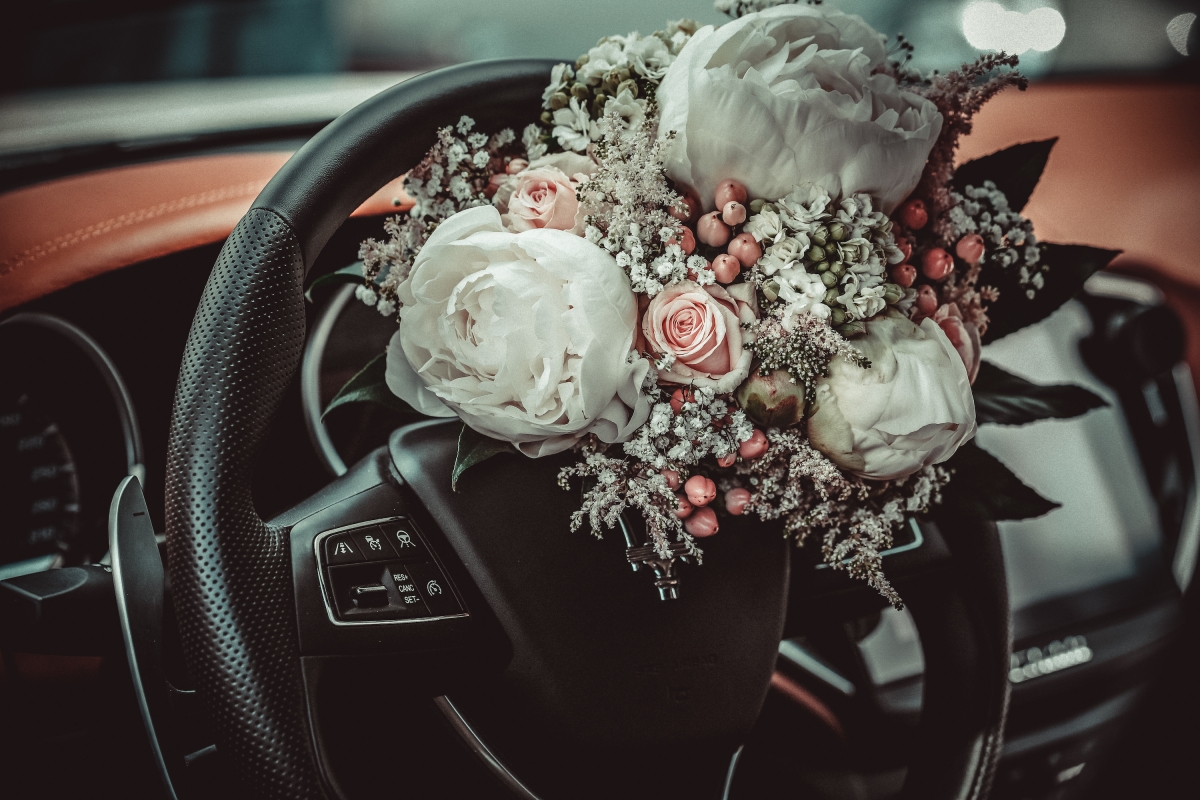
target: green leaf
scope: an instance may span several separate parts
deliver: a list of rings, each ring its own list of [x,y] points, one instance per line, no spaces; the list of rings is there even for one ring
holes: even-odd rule
[[[310,303],[314,302],[313,294],[315,289],[336,284],[349,283],[363,283],[362,262],[358,261],[340,269],[317,277],[305,292],[305,298]]]
[[[999,460],[972,441],[960,447],[954,456],[942,465],[955,473],[943,492],[942,505],[953,513],[996,521],[1025,519],[1040,516],[1061,505],[1045,498],[1023,482]]]
[[[344,385],[330,402],[322,415],[322,419],[337,407],[351,403],[370,402],[382,405],[400,413],[411,416],[423,416],[390,391],[385,382],[386,352],[378,355]]]
[[[464,424],[459,436],[456,456],[451,478],[452,484],[452,490],[457,491],[457,483],[464,472],[471,467],[495,455],[508,452],[513,453],[518,452],[510,443],[491,438],[476,431],[469,426]]]
[[[1018,425],[1049,418],[1068,418],[1081,415],[1092,409],[1107,406],[1106,400],[1080,386],[1066,384],[1042,385],[1033,383],[985,361],[981,363],[973,388],[977,422],[1008,425]]]
[[[1018,212],[1023,209],[1037,184],[1045,167],[1052,148],[1057,141],[1056,137],[1051,139],[1022,143],[963,164],[956,171],[952,180],[955,188],[961,193],[967,185],[979,187],[987,180],[992,180],[1005,195],[1011,209]]]
[[[1018,282],[1018,267],[1005,268],[993,264],[984,269],[979,280],[979,286],[994,286],[999,290],[1000,298],[988,307],[989,325],[982,339],[984,344],[989,343],[1045,318],[1077,294],[1090,276],[1104,267],[1120,252],[1080,245],[1046,244],[1041,246],[1041,262],[1049,267],[1045,276],[1045,284],[1031,300]]]

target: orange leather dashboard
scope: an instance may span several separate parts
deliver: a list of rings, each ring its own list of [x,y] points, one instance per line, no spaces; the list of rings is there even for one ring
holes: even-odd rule
[[[1178,284],[1200,286],[1200,230],[1196,209],[1200,208],[1200,126],[1196,126],[1195,109],[1200,107],[1200,87],[1183,84],[1080,84],[1038,84],[1023,93],[1011,89],[990,102],[976,118],[975,132],[962,141],[960,158],[967,160],[1019,142],[1059,136],[1042,181],[1025,210],[1041,240],[1084,243],[1126,251],[1115,266],[1148,268]],[[145,260],[225,238],[267,181],[291,155],[286,151],[183,158],[105,170],[46,182],[0,195],[0,312],[101,273]],[[356,215],[386,214],[411,206],[396,180],[359,207]]]
[[[99,274],[170,253],[223,240],[249,208],[255,197],[293,153],[289,152],[258,152],[182,158],[103,170],[46,182],[0,195],[0,312]],[[412,207],[398,179],[386,185],[355,211],[354,216],[385,215]]]

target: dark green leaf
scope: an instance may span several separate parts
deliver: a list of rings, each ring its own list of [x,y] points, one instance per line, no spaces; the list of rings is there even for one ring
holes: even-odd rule
[[[308,302],[314,302],[313,296],[314,290],[322,287],[348,283],[354,284],[363,283],[362,262],[358,261],[333,272],[322,275],[314,279],[305,293],[305,297]]]
[[[979,187],[987,180],[992,180],[1005,195],[1011,209],[1018,212],[1023,209],[1037,184],[1045,167],[1052,148],[1058,137],[1052,139],[1022,143],[966,163],[957,168],[953,178],[953,185],[961,193],[967,185]]]
[[[507,452],[513,453],[517,452],[511,444],[481,434],[464,424],[459,436],[456,457],[452,472],[452,490],[457,490],[457,483],[462,474],[471,467],[495,455]]]
[[[943,491],[943,506],[953,513],[991,520],[1016,520],[1040,516],[1058,507],[1059,503],[1048,500],[1024,483],[1001,462],[972,441],[962,446],[952,458],[941,465],[954,471],[953,477]]]
[[[1078,293],[1087,279],[1094,273],[1103,268],[1120,252],[1079,245],[1046,244],[1042,243],[1041,262],[1049,267],[1045,276],[1045,284],[1031,300],[1019,284],[1017,266],[1006,268],[992,265],[983,269],[978,285],[996,287],[1000,294],[999,299],[988,307],[989,325],[983,339],[984,345],[1045,318]]]
[[[400,413],[411,416],[423,416],[390,391],[385,382],[386,352],[378,355],[344,385],[330,402],[322,415],[322,419],[335,408],[349,403],[370,402],[382,405]]]
[[[973,387],[977,422],[1017,425],[1049,418],[1068,418],[1081,415],[1092,409],[1108,405],[1103,399],[1083,387],[1068,384],[1042,385],[1033,383],[985,361],[981,365]]]

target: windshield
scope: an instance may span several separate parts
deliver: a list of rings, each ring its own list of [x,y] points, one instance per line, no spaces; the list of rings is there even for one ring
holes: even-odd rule
[[[321,74],[351,71],[418,70],[476,59],[510,57],[568,58],[585,51],[620,20],[622,29],[646,32],[662,28],[667,18],[691,17],[704,24],[724,19],[709,0],[611,0],[601,3],[572,0],[326,0],[49,0],[27,6],[24,20],[10,18],[4,75],[8,92],[103,84],[249,76]],[[1022,70],[1029,76],[1121,76],[1195,81],[1198,74],[1197,60],[1187,55],[1200,46],[1192,25],[1200,5],[1196,0],[910,0],[841,0],[827,5],[863,16],[872,26],[893,36],[901,32],[913,45],[912,65],[924,71],[953,69],[982,49],[1021,51]]]

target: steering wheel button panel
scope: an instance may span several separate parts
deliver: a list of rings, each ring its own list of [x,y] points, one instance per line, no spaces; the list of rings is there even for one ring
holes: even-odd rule
[[[327,538],[325,550],[326,562],[330,565],[357,563],[364,560],[363,556],[349,533]]]
[[[461,609],[447,581],[435,563],[431,562],[421,562],[406,565],[419,593],[423,598],[431,613],[435,615],[445,615],[458,613]]]
[[[383,533],[377,526],[369,529],[353,533],[351,537],[359,550],[368,561],[378,561],[395,559],[396,555],[392,547],[384,537]]]

